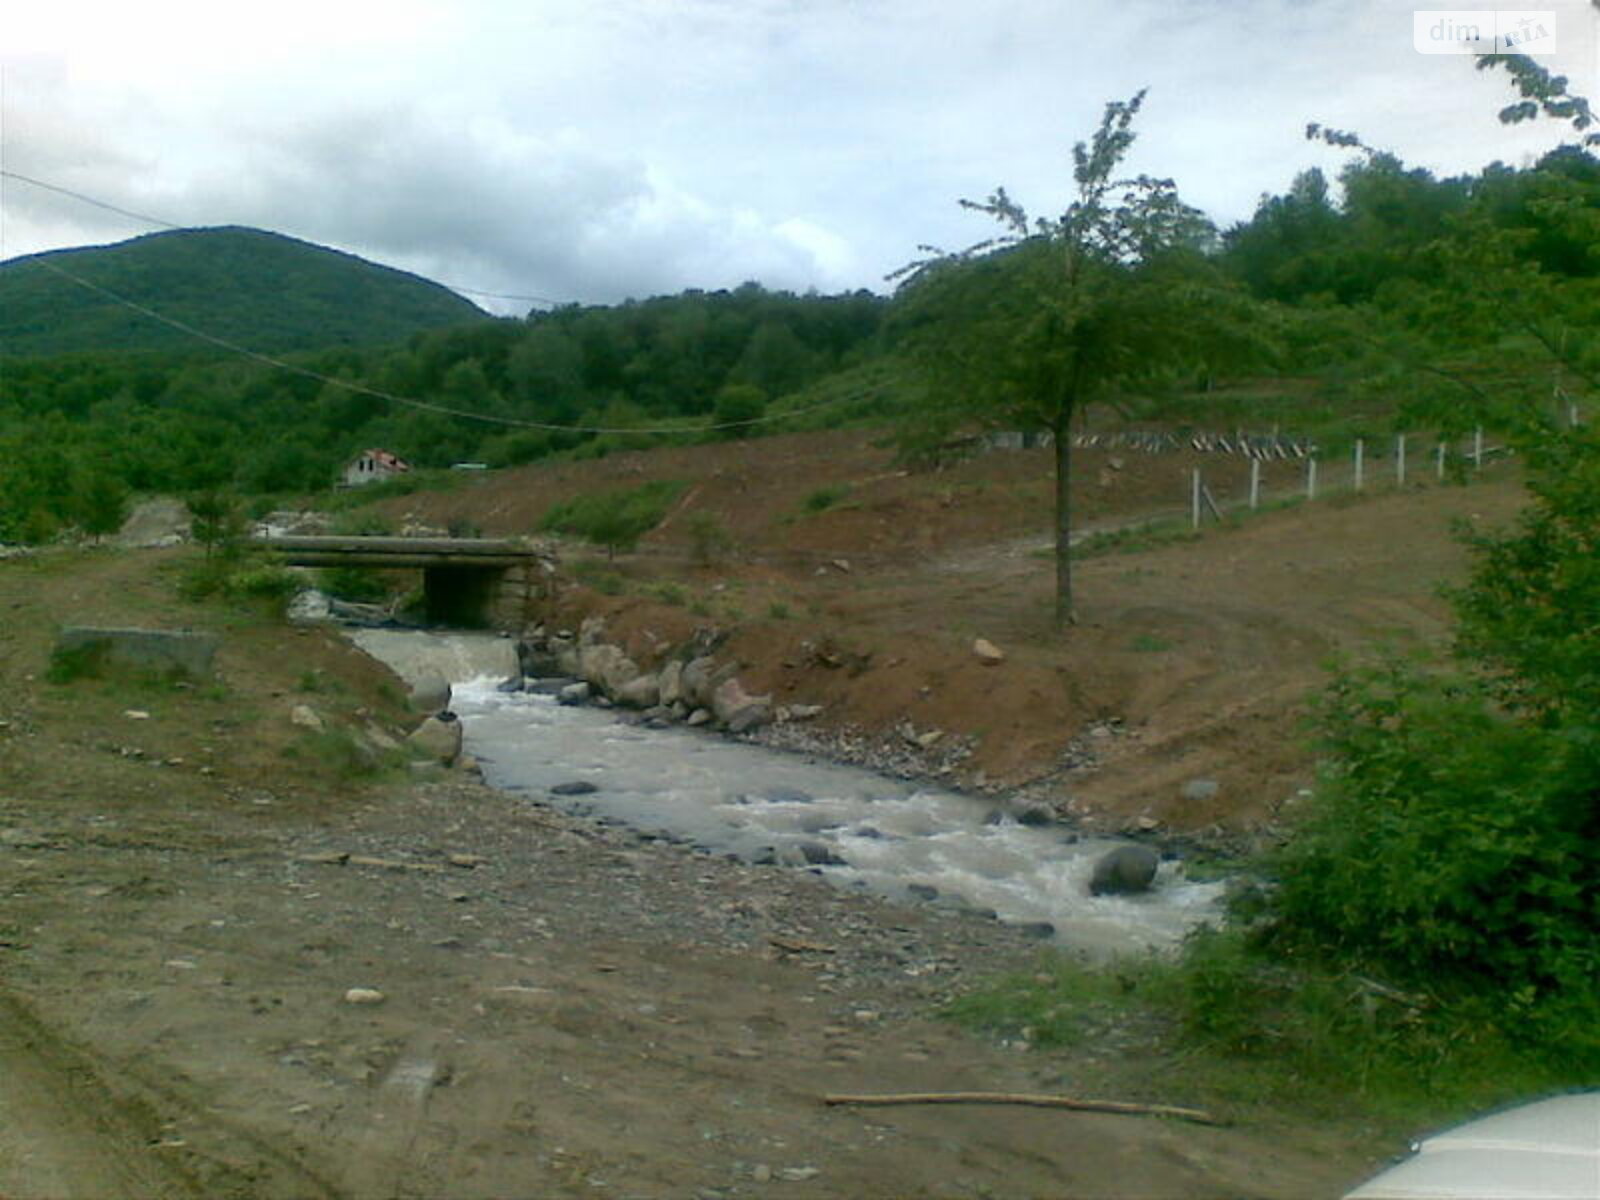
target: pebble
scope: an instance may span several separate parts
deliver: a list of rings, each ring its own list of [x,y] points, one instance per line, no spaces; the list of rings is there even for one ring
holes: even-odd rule
[[[134,709],[128,709],[124,713],[125,718],[132,720],[148,720],[151,714],[147,711]]]
[[[345,1002],[354,1005],[374,1005],[382,1003],[386,998],[384,993],[376,989],[360,987],[352,987],[345,992],[344,997]]]
[[[751,1176],[754,1181],[762,1183],[769,1182],[772,1178],[772,1171],[769,1165],[763,1163],[759,1163],[754,1165],[751,1171]]]
[[[784,1181],[793,1182],[801,1182],[814,1178],[820,1174],[820,1169],[809,1166],[785,1168],[778,1171],[778,1178]]]

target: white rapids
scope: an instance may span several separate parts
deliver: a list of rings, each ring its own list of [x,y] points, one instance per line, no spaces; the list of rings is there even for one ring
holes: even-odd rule
[[[550,695],[497,692],[500,675],[456,681],[452,706],[463,722],[467,751],[478,759],[487,782],[500,789],[715,854],[808,867],[841,886],[866,888],[889,896],[992,911],[1002,921],[1052,927],[1054,942],[1097,956],[1173,945],[1196,924],[1218,916],[1223,883],[1187,881],[1178,862],[1163,862],[1153,891],[1137,896],[1090,896],[1087,885],[1094,861],[1118,842],[1075,835],[1063,827],[1020,825],[983,800],[692,730],[626,724],[606,710],[559,706]],[[452,662],[458,670],[505,652],[507,642],[464,650],[439,646],[468,638],[389,633],[380,639],[361,632],[354,640],[405,676],[415,667],[423,638],[430,670]],[[555,795],[551,788],[580,781],[595,788],[584,795]]]

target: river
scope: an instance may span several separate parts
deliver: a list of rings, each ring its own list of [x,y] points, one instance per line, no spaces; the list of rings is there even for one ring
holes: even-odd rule
[[[465,743],[491,786],[601,821],[625,824],[643,836],[680,842],[710,853],[816,871],[834,883],[924,903],[957,904],[991,912],[1002,921],[1031,925],[1043,937],[1095,956],[1174,944],[1199,922],[1218,917],[1222,883],[1188,881],[1179,862],[1163,862],[1152,892],[1135,896],[1090,896],[1087,885],[1094,862],[1117,841],[1079,835],[1062,826],[1026,826],[1005,815],[995,802],[696,730],[629,723],[612,710],[560,706],[551,695],[499,692],[495,684],[517,669],[512,642],[494,637],[357,630],[351,640],[410,680],[435,670],[454,682],[453,709],[463,722]],[[580,785],[565,795],[551,792],[562,785]]]

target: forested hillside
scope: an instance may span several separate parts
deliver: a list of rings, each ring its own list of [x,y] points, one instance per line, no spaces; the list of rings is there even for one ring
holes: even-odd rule
[[[253,348],[309,343],[312,326],[285,324],[289,310],[317,314],[318,346],[289,354],[292,371],[226,353],[19,260],[0,273],[9,350],[59,345],[70,327],[76,354],[11,356],[0,383],[0,540],[37,540],[78,522],[89,489],[180,492],[223,486],[258,496],[326,488],[348,455],[375,444],[426,467],[473,459],[498,466],[661,443],[662,434],[600,431],[680,429],[675,440],[751,435],[796,428],[775,418],[803,408],[812,424],[899,414],[923,405],[896,301],[864,291],[834,297],[770,292],[757,285],[492,320],[437,286],[267,233],[216,230],[151,236],[108,249],[47,255],[152,308]],[[1321,413],[1389,411],[1400,401],[1424,401],[1435,427],[1482,417],[1484,389],[1548,407],[1581,386],[1588,352],[1570,331],[1593,326],[1600,300],[1600,167],[1592,154],[1571,146],[1524,170],[1493,163],[1478,174],[1441,180],[1374,150],[1351,153],[1333,180],[1310,170],[1262,201],[1252,220],[1196,240],[1208,262],[1251,304],[1256,354],[1238,372],[1297,379],[1295,395],[1313,397]],[[1205,387],[1218,382],[1198,359],[1189,371],[1178,356],[1172,368],[1110,398],[1127,417],[1283,427],[1286,414],[1265,388],[1259,414],[1237,402],[1208,414]],[[933,315],[953,332],[982,316],[959,309]],[[1567,339],[1552,364],[1551,339]]]
[[[689,293],[612,307],[567,308],[522,319],[486,319],[418,334],[389,347],[338,347],[290,356],[297,370],[284,370],[234,355],[89,354],[11,360],[0,378],[0,540],[43,538],[78,516],[77,505],[93,480],[109,476],[128,490],[181,492],[226,486],[257,494],[316,490],[330,486],[344,460],[369,444],[389,448],[419,466],[445,466],[468,458],[506,466],[565,451],[600,453],[620,445],[649,444],[652,439],[563,431],[569,427],[631,428],[726,424],[716,437],[750,433],[771,402],[874,359],[884,300],[865,292],[835,297],[798,297],[748,284],[732,292]],[[339,386],[335,379],[403,399],[398,402]]]
[[[253,228],[223,227],[159,232],[108,246],[76,248],[13,259],[0,265],[0,354],[12,357],[95,351],[148,350],[191,352],[201,345],[192,335],[147,316],[56,271],[52,267],[182,323],[256,351],[304,350],[344,344],[370,345],[398,341],[421,329],[483,319],[478,307],[436,283],[335,250]]]

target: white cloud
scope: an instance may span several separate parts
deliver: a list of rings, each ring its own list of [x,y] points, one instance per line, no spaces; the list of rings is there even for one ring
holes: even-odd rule
[[[467,286],[593,301],[758,279],[789,288],[875,287],[922,242],[964,245],[987,231],[954,203],[1003,185],[1038,212],[1057,211],[1068,200],[1071,143],[1091,132],[1105,101],[1151,87],[1131,167],[1176,178],[1184,195],[1224,222],[1247,217],[1261,191],[1280,190],[1308,164],[1336,173],[1341,157],[1302,138],[1308,120],[1352,129],[1444,174],[1532,154],[1557,140],[1551,126],[1504,130],[1493,114],[1512,97],[1503,77],[1474,73],[1470,59],[1414,54],[1409,12],[1386,0],[1112,0],[977,2],[946,0],[503,0],[233,0],[154,0],[138,7],[108,0],[60,0],[7,13],[4,165],[181,224],[249,223],[308,237]],[[139,223],[13,182],[5,186],[4,254],[142,233]],[[1595,79],[1594,15],[1582,0],[1559,0],[1564,68],[1581,88]]]

